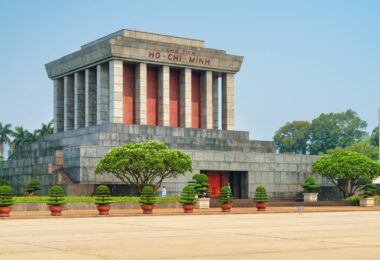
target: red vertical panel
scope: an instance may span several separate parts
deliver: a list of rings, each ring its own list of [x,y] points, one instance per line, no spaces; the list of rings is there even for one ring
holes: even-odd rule
[[[200,92],[200,73],[198,72],[193,71],[192,74],[192,123],[192,128],[200,128],[201,112]]]
[[[148,67],[147,72],[147,125],[158,125],[158,72],[156,68]]]
[[[207,172],[209,183],[209,192],[210,196],[215,197],[220,196],[221,182],[221,177],[219,173],[220,172],[216,172],[211,171]]]
[[[134,65],[123,64],[123,123],[126,124],[134,124],[135,122],[135,69]]]
[[[179,75],[179,71],[177,70],[170,70],[170,89],[169,93],[170,99],[170,126],[173,127],[179,127],[180,125],[180,112],[179,95],[180,91],[179,90],[180,86]]]

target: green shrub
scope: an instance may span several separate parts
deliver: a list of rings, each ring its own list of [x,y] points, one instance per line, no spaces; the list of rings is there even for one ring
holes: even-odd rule
[[[65,203],[64,195],[64,191],[62,187],[57,185],[55,185],[51,187],[48,194],[49,198],[48,199],[47,204],[53,206],[57,206],[64,205]]]
[[[365,185],[359,190],[362,192],[362,193],[360,197],[364,198],[373,197],[377,194],[378,186],[374,184],[369,183]]]
[[[40,189],[41,191],[41,186],[40,181],[39,181],[35,179],[34,179],[30,181],[26,187],[26,191],[29,195],[33,195],[36,194]]]
[[[111,193],[109,189],[106,185],[100,185],[96,188],[95,195],[95,204],[98,205],[107,205],[112,204]]]
[[[12,190],[10,186],[6,185],[2,185],[1,187],[0,185],[0,207],[8,207],[12,205],[13,205],[12,192]]]
[[[193,186],[194,190],[195,188],[196,193],[200,198],[205,197],[207,197],[208,193],[208,177],[206,174],[200,173],[201,174],[196,174],[192,177],[192,181],[189,182],[189,185]]]
[[[354,195],[350,196],[344,199],[344,201],[354,202],[358,202],[360,199],[359,195]]]
[[[229,186],[223,186],[221,189],[220,193],[219,202],[221,204],[227,204],[232,202],[233,200],[232,192]]]
[[[194,205],[196,202],[196,197],[195,199],[196,193],[196,192],[194,188],[190,185],[188,185],[183,188],[183,189],[180,196],[180,203],[185,204]]]
[[[11,186],[9,182],[8,181],[4,179],[0,179],[0,186],[6,185],[7,186]]]
[[[255,196],[254,197],[254,202],[259,203],[263,203],[268,202],[268,196],[266,190],[263,186],[260,186],[256,188]]]
[[[310,176],[306,178],[303,185],[302,186],[304,190],[304,193],[309,193],[313,192],[321,186],[315,181],[316,180],[312,177]]]
[[[140,196],[139,203],[147,205],[154,205],[156,202],[156,195],[154,192],[154,191],[153,187],[149,186],[145,186],[142,191]]]

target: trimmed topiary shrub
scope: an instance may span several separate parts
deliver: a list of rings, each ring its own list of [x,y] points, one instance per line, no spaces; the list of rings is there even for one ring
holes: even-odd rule
[[[268,196],[266,190],[263,186],[260,186],[256,188],[256,190],[254,198],[254,202],[259,203],[265,203],[269,201],[268,198]]]
[[[302,186],[304,190],[304,193],[312,193],[316,191],[320,186],[315,180],[313,177],[310,176],[306,178],[303,185]]]
[[[194,205],[196,202],[196,197],[195,199],[196,193],[196,192],[194,188],[190,185],[188,185],[183,188],[183,189],[180,196],[180,203],[183,204],[190,205]]]
[[[40,189],[41,191],[41,185],[39,180],[34,179],[30,181],[26,187],[26,192],[29,194],[27,195],[32,195],[36,194]]]
[[[378,194],[377,193],[378,188],[377,185],[370,183],[365,185],[359,190],[363,193],[360,196],[360,197],[365,198],[373,197]]]
[[[57,185],[55,185],[51,187],[48,193],[49,198],[48,199],[47,204],[51,206],[60,206],[65,204],[64,197],[64,191],[62,187]]]
[[[220,193],[219,202],[221,204],[227,204],[232,202],[233,200],[232,192],[229,186],[223,186],[221,189]]]
[[[6,185],[2,185],[1,187],[0,185],[0,207],[8,207],[13,205],[12,193],[12,189],[10,186]]]
[[[154,192],[154,191],[153,187],[149,186],[145,186],[142,191],[140,196],[139,203],[146,205],[154,205],[156,202],[156,195]]]
[[[111,193],[107,185],[100,185],[96,188],[95,195],[95,204],[98,205],[108,205],[112,204]]]
[[[208,186],[209,188],[208,181],[208,177],[206,174],[200,173],[201,174],[196,174],[192,177],[192,181],[189,182],[189,185],[193,186],[199,198],[207,197],[208,193]]]

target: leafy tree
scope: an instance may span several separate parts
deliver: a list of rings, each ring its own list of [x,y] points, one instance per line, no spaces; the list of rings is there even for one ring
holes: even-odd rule
[[[372,160],[365,156],[356,152],[337,151],[329,155],[326,155],[312,164],[312,171],[326,178],[334,184],[343,194],[346,197],[354,195],[357,190],[362,186],[370,182],[374,179],[380,176],[380,163],[376,161]]]
[[[10,141],[10,137],[12,133],[11,126],[10,124],[5,124],[4,126],[1,122],[0,125],[0,157],[3,157],[4,149],[4,144],[10,144],[11,140]]]
[[[14,202],[12,198],[12,189],[10,186],[6,185],[2,185],[1,187],[0,185],[0,207],[8,207],[12,205],[13,205]]]
[[[344,148],[336,147],[338,148],[332,149],[327,151],[327,154],[331,154],[337,151],[348,151],[360,153],[374,160],[378,160],[379,156],[379,148],[374,146],[369,143],[369,141],[362,141]]]
[[[377,185],[371,183],[367,183],[369,184],[364,185],[360,190],[362,194],[361,193],[361,197],[366,198],[375,196],[377,193],[378,188]]]
[[[164,179],[175,177],[179,175],[183,175],[187,172],[192,170],[192,161],[190,156],[180,151],[170,150],[167,145],[154,141],[149,141],[145,142],[142,142],[127,144],[123,146],[114,148],[104,155],[97,165],[95,170],[95,174],[99,174],[110,173],[125,183],[133,185],[141,192],[144,186],[152,186],[156,190],[160,187]]]
[[[306,121],[292,121],[294,122],[289,122],[276,131],[275,135],[273,138],[278,151],[281,153],[289,153],[306,154],[309,137],[310,122]]]
[[[63,205],[65,204],[65,200],[64,195],[65,197],[64,191],[62,187],[58,185],[55,185],[51,187],[48,193],[49,198],[48,199],[47,204],[53,206],[58,206]]]
[[[350,110],[340,113],[321,114],[318,118],[313,120],[310,129],[310,139],[309,150],[310,154],[315,154],[324,153],[328,150],[338,147],[344,148],[360,141],[366,136],[365,128],[367,127],[367,123],[359,118],[356,112]]]
[[[26,187],[26,191],[29,195],[33,195],[40,190],[41,190],[41,185],[40,181],[39,181],[35,179],[32,180],[28,183]]]
[[[379,144],[379,127],[375,127],[372,132],[370,137],[369,141],[372,146],[377,146],[378,148]]]

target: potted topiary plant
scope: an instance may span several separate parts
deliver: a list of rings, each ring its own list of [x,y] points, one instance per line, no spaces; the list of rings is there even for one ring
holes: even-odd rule
[[[257,211],[265,211],[267,206],[268,198],[268,196],[266,190],[263,186],[260,186],[256,188],[256,190],[254,198],[254,202],[256,202],[256,205]]]
[[[51,187],[48,193],[48,197],[49,196],[47,204],[49,205],[49,209],[51,213],[51,216],[61,216],[61,211],[62,213],[64,202],[65,204],[64,197],[64,191],[62,187],[57,185],[55,185]]]
[[[208,198],[208,177],[206,174],[200,173],[201,174],[196,174],[192,177],[192,181],[189,182],[189,185],[193,186],[195,190],[197,195],[196,208],[201,209],[206,208],[210,208],[210,198]]]
[[[180,203],[182,203],[182,207],[184,211],[184,213],[193,213],[194,205],[196,202],[196,192],[192,186],[190,185],[188,185],[183,188],[183,189],[180,196]]]
[[[315,180],[313,177],[310,176],[306,178],[303,185],[302,186],[304,190],[303,196],[304,198],[304,202],[317,202],[318,200],[318,194],[316,191],[320,186]]]
[[[13,203],[12,194],[12,190],[10,186],[6,185],[2,185],[1,187],[0,185],[0,217],[9,217],[9,213],[11,212]]]
[[[97,205],[97,209],[99,213],[99,215],[109,215],[109,210],[110,212],[112,202],[111,195],[109,188],[105,185],[100,185],[96,188],[95,195],[95,204]]]
[[[229,186],[225,186],[221,188],[219,200],[220,206],[222,210],[222,212],[229,212],[231,211],[233,198],[231,189]]]
[[[154,207],[155,202],[156,204],[156,195],[155,195],[153,187],[149,186],[145,186],[142,191],[140,196],[139,203],[141,203],[141,207],[143,211],[143,214],[152,214]]]
[[[40,190],[41,190],[41,186],[40,181],[39,181],[35,179],[34,179],[30,181],[26,187],[26,191],[29,196],[33,196],[34,195]]]
[[[360,206],[365,207],[373,207],[375,203],[374,201],[374,197],[377,193],[377,186],[374,184],[369,183],[369,184],[364,185],[360,190],[362,193],[360,196]]]

